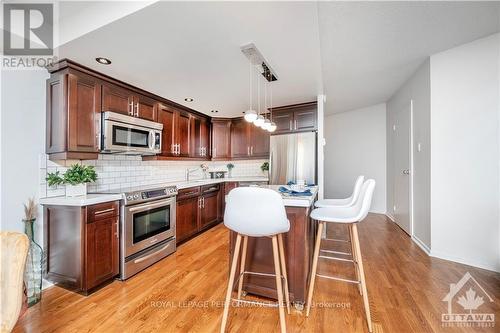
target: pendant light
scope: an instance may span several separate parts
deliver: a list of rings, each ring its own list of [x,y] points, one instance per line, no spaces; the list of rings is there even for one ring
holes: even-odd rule
[[[254,123],[257,127],[262,127],[262,124],[263,126],[265,120],[263,116],[260,113],[260,83],[258,78],[257,80],[257,87],[258,105],[258,115]]]
[[[257,114],[255,110],[253,110],[253,102],[252,104],[253,97],[252,93],[253,79],[252,80],[253,76],[252,64],[250,62],[249,70],[250,78],[249,93],[250,91],[249,98],[250,96],[249,101],[250,108],[245,113],[244,119],[248,122],[254,122],[257,118]]]
[[[272,118],[273,112],[273,101],[272,86],[270,86],[270,120],[271,122],[267,129],[268,131],[272,133],[272,132],[276,131],[277,127],[277,126],[273,120]]]
[[[264,109],[266,113],[265,114],[265,118],[264,122],[261,127],[265,130],[268,130],[271,124],[271,122],[267,117],[267,87],[268,83],[266,82],[265,81],[264,90]]]

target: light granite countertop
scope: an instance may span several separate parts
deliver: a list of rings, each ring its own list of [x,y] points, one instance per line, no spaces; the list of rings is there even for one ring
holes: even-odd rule
[[[318,190],[318,186],[313,186],[309,187],[312,194],[311,196],[294,196],[288,195],[284,193],[279,192],[279,187],[287,185],[262,185],[258,187],[272,189],[282,195],[284,206],[289,207],[311,207],[314,203],[317,196]],[[226,198],[227,200],[227,195]]]
[[[85,196],[73,197],[59,196],[55,197],[41,198],[39,204],[43,205],[80,206],[84,206],[113,201],[120,200],[123,198],[121,193],[90,193]],[[165,186],[177,186],[178,189],[182,189],[199,186],[229,182],[268,182],[268,177],[231,177],[233,178],[211,179],[196,179],[189,181],[180,181],[147,185],[143,188],[153,188]]]

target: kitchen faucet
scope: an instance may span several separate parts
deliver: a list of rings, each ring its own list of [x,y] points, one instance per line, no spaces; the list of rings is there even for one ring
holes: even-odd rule
[[[189,181],[190,175],[191,173],[196,171],[200,169],[201,168],[195,168],[191,169],[187,168],[186,171],[186,181],[190,182]]]

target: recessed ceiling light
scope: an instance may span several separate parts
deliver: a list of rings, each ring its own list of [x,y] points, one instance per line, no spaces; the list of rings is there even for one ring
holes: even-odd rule
[[[110,60],[107,58],[101,57],[97,57],[95,60],[99,63],[104,65],[108,65],[111,64],[111,60]]]
[[[191,102],[195,100],[192,98],[185,98],[184,100],[187,102]]]
[[[216,110],[211,110],[212,113],[217,113],[220,111]]]

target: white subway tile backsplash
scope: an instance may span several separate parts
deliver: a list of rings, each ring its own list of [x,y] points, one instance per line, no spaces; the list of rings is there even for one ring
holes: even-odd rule
[[[187,168],[199,168],[202,163],[207,165],[210,171],[228,170],[226,166],[228,162],[217,161],[213,162],[209,161],[204,162],[198,161],[142,161],[141,156],[132,156],[100,154],[97,160],[93,160],[81,161],[81,164],[94,166],[99,178],[96,183],[89,184],[88,188],[89,192],[113,190],[131,187],[148,185],[185,180],[185,173]],[[45,179],[48,172],[60,171],[60,173],[64,173],[71,164],[80,163],[80,161],[58,161],[56,162],[48,160],[47,155],[41,154],[39,163],[40,169],[39,173],[40,183],[40,197],[47,197],[65,195],[65,186],[60,186],[56,188],[51,188],[46,185]],[[236,166],[232,171],[232,175],[236,177],[242,176],[246,177],[257,176],[265,176],[259,168],[265,160],[253,160],[249,161],[230,161]],[[201,169],[191,173],[191,179],[195,179],[204,178]]]

